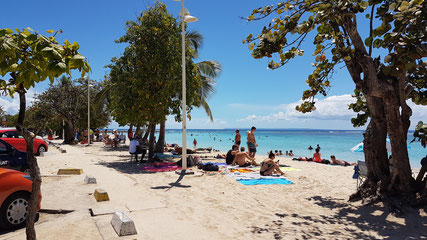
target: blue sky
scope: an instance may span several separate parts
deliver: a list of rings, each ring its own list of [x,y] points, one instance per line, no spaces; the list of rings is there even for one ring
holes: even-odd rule
[[[268,59],[257,60],[253,59],[247,45],[241,42],[250,33],[256,35],[269,20],[248,23],[240,17],[249,16],[253,9],[276,1],[242,0],[224,1],[226,0],[208,1],[186,0],[185,5],[192,15],[198,17],[200,21],[189,24],[189,28],[201,32],[204,37],[204,43],[200,52],[200,60],[218,60],[224,69],[217,80],[216,93],[209,102],[215,119],[214,123],[209,122],[204,110],[193,110],[192,121],[188,121],[188,128],[246,128],[254,125],[261,128],[308,128],[331,129],[353,129],[349,119],[356,114],[347,109],[347,105],[353,101],[350,95],[353,91],[354,85],[345,68],[337,68],[327,99],[319,98],[317,107],[318,111],[304,116],[294,111],[297,102],[301,99],[302,93],[307,87],[305,80],[313,69],[311,65],[313,61],[311,39],[307,40],[304,45],[305,55],[296,59],[288,65],[274,71],[267,69]],[[0,28],[23,28],[30,27],[41,32],[50,29],[62,29],[63,33],[57,38],[62,43],[65,39],[80,43],[80,52],[87,57],[92,68],[91,78],[100,81],[109,72],[104,66],[109,63],[111,58],[122,53],[125,45],[113,42],[125,33],[125,21],[134,19],[153,2],[148,0],[96,1],[87,1],[77,0],[66,2],[47,0],[39,1],[21,0],[2,3],[3,10],[0,16]],[[413,109],[412,127],[418,121],[427,119],[427,108],[411,105]],[[4,109],[11,113],[16,113],[18,105],[17,99],[1,97],[0,102]],[[181,2],[165,0],[170,13],[177,16],[181,6]],[[29,95],[30,101],[33,94],[43,92],[47,86],[47,81],[38,85]],[[167,128],[181,128],[180,123],[175,123],[171,118],[167,124]],[[112,128],[118,127],[116,123],[111,123]],[[80,77],[77,73],[72,77]]]

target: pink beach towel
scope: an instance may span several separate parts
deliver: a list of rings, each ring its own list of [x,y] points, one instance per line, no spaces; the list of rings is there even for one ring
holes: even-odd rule
[[[149,165],[141,167],[140,169],[145,171],[152,172],[165,172],[174,171],[182,168],[180,167],[173,162],[168,162],[166,163],[152,163]]]

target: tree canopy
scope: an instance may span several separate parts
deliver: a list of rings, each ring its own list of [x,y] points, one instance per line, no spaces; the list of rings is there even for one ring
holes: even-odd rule
[[[0,89],[8,92],[12,98],[15,91],[19,94],[20,103],[20,107],[17,121],[15,125],[17,129],[24,137],[27,143],[27,158],[30,169],[30,174],[33,180],[33,184],[27,218],[27,239],[36,239],[36,235],[34,225],[37,201],[40,190],[41,180],[40,171],[35,157],[33,151],[33,140],[34,136],[23,126],[25,117],[26,103],[25,92],[34,85],[49,78],[52,84],[53,80],[65,73],[70,74],[72,69],[78,69],[84,77],[86,72],[90,71],[90,67],[86,59],[78,52],[79,46],[76,42],[71,43],[65,39],[63,46],[56,41],[55,36],[62,31],[47,30],[47,33],[54,35],[47,37],[29,28],[21,30],[15,28],[15,31],[8,28],[0,29],[0,76],[10,75],[9,79],[0,79]]]
[[[116,42],[129,44],[120,58],[114,58],[109,66],[111,70],[108,83],[114,86],[110,91],[110,101],[113,118],[122,126],[130,123],[144,125],[151,123],[160,123],[165,116],[173,114],[179,119],[181,115],[180,110],[182,94],[181,73],[181,65],[180,30],[178,21],[167,12],[166,5],[157,2],[139,16],[136,21],[127,21],[127,33]],[[200,99],[194,94],[199,88],[201,84],[199,74],[192,60],[193,52],[188,46],[186,54],[187,80],[187,102],[189,106],[199,104]]]
[[[411,99],[417,104],[426,104],[426,83],[425,79],[426,67],[424,59],[427,55],[427,36],[426,19],[427,3],[422,0],[405,1],[355,0],[322,1],[316,0],[301,1],[292,0],[262,7],[254,10],[247,20],[251,21],[272,18],[257,36],[249,35],[243,42],[248,44],[254,58],[268,57],[272,59],[267,66],[272,69],[280,68],[296,57],[304,54],[303,42],[312,38],[315,48],[314,53],[313,71],[306,79],[309,89],[304,92],[302,98],[304,102],[295,108],[303,113],[315,110],[315,98],[317,94],[326,95],[335,68],[342,64],[346,67],[355,85],[356,103],[349,106],[357,112],[363,112],[353,120],[353,124],[362,125],[370,119],[364,139],[364,151],[369,180],[364,185],[367,195],[375,195],[377,186],[379,186],[379,194],[412,193],[413,183],[406,144],[412,111],[406,103],[406,99]],[[386,146],[386,135],[390,136],[393,158],[397,170],[390,174]],[[368,35],[364,40],[361,34],[360,17],[369,19]],[[373,48],[378,48],[387,53],[386,57],[374,56]]]

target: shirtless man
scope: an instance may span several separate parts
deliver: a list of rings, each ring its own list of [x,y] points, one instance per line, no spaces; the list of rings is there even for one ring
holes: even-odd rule
[[[231,165],[233,165],[236,163],[241,167],[246,167],[252,165],[258,166],[260,165],[255,162],[255,158],[250,157],[245,151],[245,149],[246,148],[242,147],[240,148],[240,152],[236,153],[233,161]],[[246,161],[246,159],[248,159],[251,161]]]
[[[235,140],[235,144],[239,147],[241,142],[241,136],[239,132],[239,130],[236,130]]]
[[[254,133],[256,129],[257,128],[253,126],[250,131],[247,132],[247,143],[249,151],[249,155],[253,158],[255,157],[256,151],[256,147],[259,145],[256,142]]]

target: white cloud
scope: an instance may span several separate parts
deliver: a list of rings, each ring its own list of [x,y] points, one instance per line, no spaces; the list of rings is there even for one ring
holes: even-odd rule
[[[281,111],[267,115],[262,116],[252,115],[242,119],[237,120],[238,122],[251,121],[272,121],[304,119],[310,119],[335,120],[348,120],[356,114],[352,110],[348,110],[348,105],[356,100],[351,97],[348,93],[347,95],[331,96],[322,100],[315,99],[316,105],[316,111],[309,113],[302,113],[295,110],[295,107],[303,102],[302,100],[293,103],[287,104],[283,104],[278,107]]]
[[[355,102],[355,99],[349,94],[344,94],[346,95],[330,96],[321,100],[315,98],[316,106],[316,110],[309,113],[302,113],[295,110],[295,107],[303,102],[302,100],[292,103],[279,105],[280,111],[264,115],[250,115],[244,118],[236,120],[239,123],[255,123],[267,126],[271,125],[272,126],[276,123],[285,122],[292,123],[292,125],[298,125],[306,122],[312,124],[319,120],[328,120],[324,122],[331,121],[335,123],[340,122],[350,125],[350,119],[356,116],[357,114],[348,108],[348,105]],[[412,123],[411,126],[411,130],[419,120],[427,121],[427,106],[416,105],[408,100],[408,104],[412,109],[413,114],[411,118]],[[334,124],[330,124],[329,127],[334,128]]]
[[[0,99],[0,106],[2,106],[4,111],[10,114],[14,114],[18,113],[20,101],[19,100],[19,94],[15,93],[13,98],[12,98],[8,96],[1,96]],[[36,96],[37,92],[30,88],[26,94],[26,105],[27,107],[31,106],[35,99],[35,94]]]

